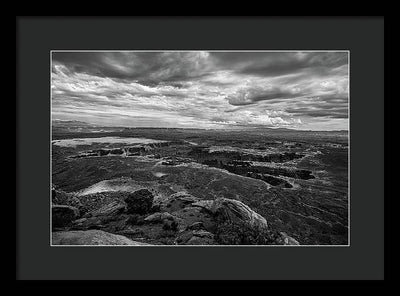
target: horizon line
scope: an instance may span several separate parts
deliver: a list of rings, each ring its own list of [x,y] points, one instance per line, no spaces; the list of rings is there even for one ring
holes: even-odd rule
[[[216,130],[231,131],[247,129],[246,130],[256,129],[279,130],[295,131],[306,132],[349,132],[349,129],[325,130],[298,129],[293,128],[281,127],[270,127],[264,126],[266,127],[256,126],[258,127],[250,126],[246,127],[242,126],[237,126],[237,128],[233,127],[234,128],[210,128],[188,127],[174,127],[140,126],[131,126],[109,125],[101,125],[93,123],[77,120],[51,119],[51,121],[73,122],[77,122],[84,123],[98,127],[114,128],[137,129],[180,129],[203,130]]]

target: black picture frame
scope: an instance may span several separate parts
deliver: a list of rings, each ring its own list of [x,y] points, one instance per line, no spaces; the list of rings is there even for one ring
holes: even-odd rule
[[[285,17],[232,17],[228,18],[208,17],[199,18],[179,17],[162,18],[156,17],[78,17],[20,17],[16,19],[17,31],[17,256],[17,279],[41,280],[45,279],[98,280],[318,280],[379,280],[384,279],[384,108],[384,21],[382,17],[357,18],[345,17],[307,18]],[[113,248],[52,248],[49,243],[49,188],[50,94],[49,51],[57,49],[124,49],[129,50],[162,49],[293,50],[349,50],[351,55],[350,74],[351,117],[350,122],[351,160],[350,183],[351,205],[351,243],[350,247],[264,248],[241,247],[237,248]]]

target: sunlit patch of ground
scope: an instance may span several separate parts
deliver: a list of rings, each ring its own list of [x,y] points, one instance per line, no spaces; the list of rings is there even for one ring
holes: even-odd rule
[[[154,176],[159,178],[164,176],[168,175],[168,174],[160,172],[152,172]]]
[[[105,192],[115,191],[134,192],[144,187],[143,185],[129,178],[116,178],[118,179],[107,180],[101,181],[90,186],[78,192],[77,193],[78,196],[82,196],[90,194]]]

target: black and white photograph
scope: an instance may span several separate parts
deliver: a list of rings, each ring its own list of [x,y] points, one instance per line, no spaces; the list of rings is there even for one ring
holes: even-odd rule
[[[50,50],[50,156],[49,244],[53,247],[93,246],[172,247],[235,247],[246,246],[263,247],[350,246],[350,96],[350,50],[208,50]]]

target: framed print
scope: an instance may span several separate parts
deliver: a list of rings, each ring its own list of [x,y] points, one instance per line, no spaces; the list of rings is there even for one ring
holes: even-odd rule
[[[349,51],[67,51],[51,51],[51,162],[52,194],[51,207],[52,245],[70,245],[221,246],[263,245],[304,246],[349,245],[349,97]]]
[[[171,18],[83,18],[71,19],[21,18],[18,22],[18,62],[19,138],[20,156],[18,206],[19,278],[24,279],[206,279],[210,280],[239,279],[383,279],[383,273],[383,18],[352,19],[342,18]],[[35,268],[38,258],[32,254],[41,254],[40,271]],[[365,229],[373,230],[375,239],[371,240]],[[95,268],[101,257],[105,268]],[[33,33],[40,42],[34,42],[29,38]],[[133,261],[138,268],[134,272],[130,267]],[[367,39],[360,33],[369,31]]]

